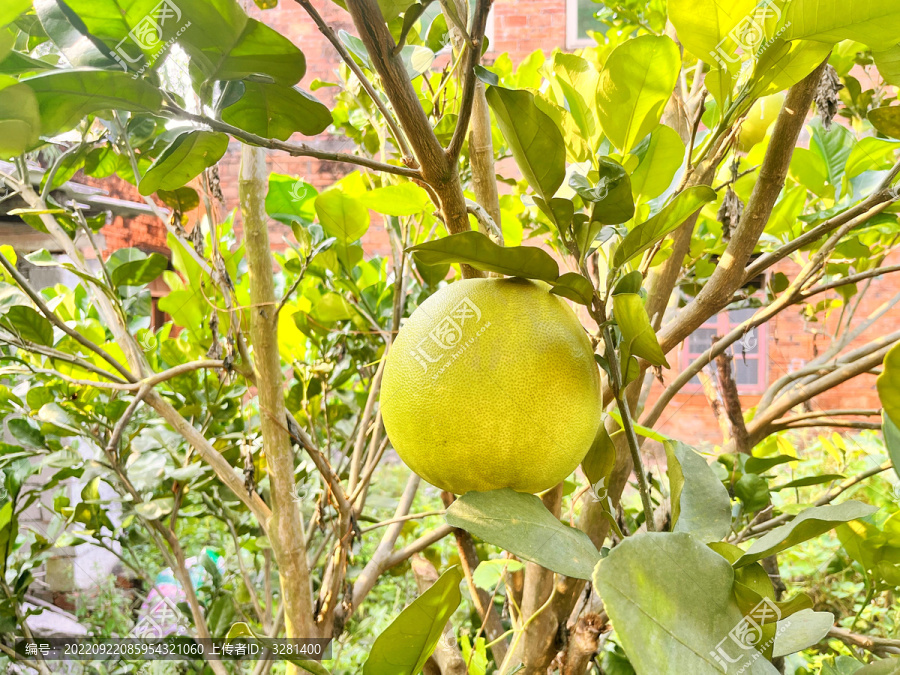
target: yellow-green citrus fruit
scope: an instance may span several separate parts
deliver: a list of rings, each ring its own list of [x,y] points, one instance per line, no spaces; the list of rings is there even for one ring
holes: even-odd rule
[[[747,114],[746,118],[742,122],[738,140],[739,149],[745,152],[764,139],[768,129],[777,117],[783,105],[785,97],[784,91],[773,95],[763,97],[754,102]]]
[[[551,488],[569,475],[583,459],[597,432],[601,418],[599,373],[589,339],[572,309],[543,283],[517,279],[472,279],[454,282],[427,299],[403,325],[387,356],[380,395],[381,411],[386,431],[397,453],[411,469],[431,484],[457,494],[506,488],[532,493]]]

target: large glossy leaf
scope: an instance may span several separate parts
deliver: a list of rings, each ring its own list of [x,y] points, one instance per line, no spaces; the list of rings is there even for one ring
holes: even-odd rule
[[[714,0],[669,0],[667,6],[668,16],[677,31],[678,38],[682,45],[696,57],[710,63],[714,60],[724,60],[718,55],[717,48],[727,50],[726,54],[730,56],[736,46],[733,41],[723,42],[731,31],[742,21],[752,14],[758,0],[741,0],[725,3]],[[740,64],[734,64],[735,69]]]
[[[23,80],[35,93],[41,113],[41,132],[43,136],[53,136],[73,128],[88,115],[104,110],[122,110],[153,113],[159,110],[162,100],[158,89],[142,79],[132,79],[130,74],[120,71],[108,71],[92,69],[67,69],[43,73]]]
[[[140,181],[139,192],[143,195],[150,195],[160,189],[170,191],[180,188],[196,177],[205,169],[217,163],[228,149],[229,137],[225,134],[208,131],[188,131],[177,136],[152,164]]]
[[[460,604],[461,598],[459,587],[463,574],[457,565],[445,572],[431,587],[404,609],[375,641],[363,669],[363,675],[417,675],[433,652],[447,622]]]
[[[269,187],[266,197],[265,206],[267,214],[274,219],[287,224],[298,222],[306,224],[312,223],[316,216],[314,201],[318,193],[314,186],[299,178],[282,174],[272,173],[269,177]]]
[[[407,251],[415,255],[417,260],[429,265],[444,263],[466,263],[477,269],[496,272],[507,275],[554,282],[559,276],[558,264],[551,256],[540,248],[527,246],[503,247],[496,244],[483,234],[471,231],[452,235],[433,241],[410,247]]]
[[[743,617],[732,592],[734,572],[727,560],[687,533],[641,533],[627,538],[596,566],[593,581],[632,665],[637,675],[656,675],[662,673],[689,673],[693,675],[719,675],[723,672],[716,649],[722,648],[733,658],[741,658],[734,666],[745,673],[773,675],[778,672],[766,659],[754,658],[755,650],[737,647],[729,638],[729,633],[742,622]]]
[[[359,200],[368,208],[382,214],[396,216],[409,216],[419,214],[434,207],[426,191],[414,183],[410,182],[405,182],[395,185],[389,185],[369,191],[360,196]]]
[[[781,38],[777,38],[764,50],[754,67],[753,76],[754,83],[749,100],[782,91],[800,81],[816,68],[828,55],[831,49],[831,44],[810,40],[797,40],[789,42]]]
[[[29,306],[17,305],[7,309],[0,319],[0,325],[6,330],[26,341],[45,346],[53,346],[53,330],[49,321],[41,314]]]
[[[831,185],[839,186],[848,160],[856,141],[854,135],[847,128],[840,124],[832,125],[831,129],[826,131],[820,121],[816,120],[810,125],[812,133],[810,144],[811,149],[815,148],[825,160],[828,180]]]
[[[32,6],[32,0],[6,0],[0,10],[0,26],[4,26],[10,23],[30,7]]]
[[[781,36],[784,40],[806,39],[833,44],[846,39],[856,40],[876,50],[885,50],[897,44],[897,37],[900,30],[900,6],[895,2],[868,2],[856,3],[850,8],[840,0],[796,0],[786,5],[781,24],[786,29]]]
[[[818,536],[840,524],[868,516],[877,511],[877,507],[853,500],[849,500],[843,503],[812,507],[798,514],[792,521],[774,529],[756,541],[734,565],[738,567],[752,563],[784,550],[804,541]]]
[[[900,429],[887,414],[886,410],[882,410],[882,430],[886,449],[891,460],[895,472],[900,478]]]
[[[0,74],[0,159],[7,159],[25,152],[38,144],[40,136],[40,113],[37,99],[33,91],[26,84],[20,84],[13,78]]]
[[[659,196],[669,187],[676,173],[683,162],[685,153],[685,145],[678,133],[670,127],[660,125],[633,150],[640,162],[631,174],[631,188],[636,201],[645,201]]]
[[[34,9],[43,29],[71,65],[77,67],[108,67],[116,65],[109,48],[87,30],[76,9],[62,0],[34,0]]]
[[[592,283],[585,277],[577,273],[567,273],[562,275],[556,280],[551,282],[552,286],[551,292],[583,305],[590,306],[594,297],[594,289]]]
[[[629,152],[658,125],[665,106],[673,91],[681,66],[680,52],[674,41],[666,36],[646,35],[623,42],[609,56],[600,75],[597,97],[598,113],[602,129],[614,146],[624,153]]]
[[[627,350],[628,354],[645,359],[654,365],[669,367],[664,354],[660,347],[646,310],[642,297],[635,293],[620,293],[613,296],[613,304],[615,320],[622,333],[623,341],[623,350]]]
[[[631,219],[635,210],[630,179],[623,166],[618,162],[608,157],[598,157],[597,162],[597,182],[592,186],[587,179],[574,173],[570,179],[570,186],[587,202],[592,203],[590,220],[605,225],[621,224]]]
[[[873,52],[873,56],[878,72],[887,83],[896,86],[900,86],[900,43],[886,50]]]
[[[668,203],[663,209],[647,221],[638,225],[628,233],[616,249],[613,258],[613,267],[620,267],[644,252],[676,229],[691,215],[707,203],[716,199],[716,193],[712,188],[705,186],[696,186],[685,190]]]
[[[322,226],[328,236],[336,237],[340,242],[349,243],[359,239],[367,232],[370,222],[370,215],[368,209],[356,198],[350,196],[339,189],[331,189],[322,193],[315,198],[315,211]]]
[[[531,187],[544,201],[549,202],[564,180],[565,174],[565,145],[561,132],[552,119],[538,108],[534,101],[534,94],[524,90],[513,90],[492,86],[487,88],[487,100],[495,115],[502,133],[519,168]]]
[[[868,119],[879,132],[886,136],[893,138],[900,138],[900,106],[882,106],[869,111],[867,115]]]
[[[276,84],[247,81],[241,83],[245,90],[243,95],[239,100],[222,110],[223,121],[264,138],[273,138],[284,141],[297,132],[309,136],[320,134],[332,123],[332,115],[326,106],[310,94],[291,86]]]
[[[889,350],[885,357],[883,372],[876,380],[877,391],[885,413],[889,416],[895,425],[900,426],[900,343]]]
[[[688,532],[704,542],[719,541],[731,530],[731,503],[727,490],[703,457],[689,447],[677,441],[665,441],[664,446],[667,458],[667,472],[669,479],[673,532]]]
[[[800,651],[816,644],[826,636],[834,623],[836,617],[830,612],[817,612],[807,608],[795,613],[789,617],[778,621],[773,651],[773,657],[780,657]]]
[[[447,522],[454,527],[460,528],[525,560],[531,561],[560,574],[588,580],[600,555],[585,533],[564,524],[549,512],[538,497],[505,488],[488,492],[468,492],[458,499],[447,509]]]
[[[112,254],[107,264],[112,284],[117,287],[122,286],[140,286],[155,280],[167,267],[170,261],[164,256],[154,252],[148,255],[138,249],[131,248],[118,250]]]

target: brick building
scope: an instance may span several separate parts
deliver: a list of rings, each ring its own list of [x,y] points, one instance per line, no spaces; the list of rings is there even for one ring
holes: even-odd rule
[[[538,48],[549,54],[556,48],[572,49],[593,43],[585,31],[598,26],[592,15],[599,6],[588,0],[495,0],[488,26],[489,50],[484,57],[487,62],[506,51],[516,63]],[[837,317],[833,315],[823,323],[807,323],[795,307],[784,312],[740,343],[733,364],[744,411],[755,406],[767,385],[802,366],[826,348]],[[330,44],[325,40],[299,4],[283,0],[273,10],[259,11],[251,0],[241,0],[247,12],[281,31],[304,51],[309,69],[300,86],[307,87],[314,78],[333,82],[338,60]],[[700,383],[688,385],[672,401],[656,426],[662,431],[695,443],[720,443],[722,435]],[[119,215],[101,231],[107,250],[128,246],[157,251],[165,249],[165,226],[150,215]],[[811,402],[812,409],[880,408],[872,375],[863,375]],[[268,163],[273,172],[299,176],[319,187],[326,186],[346,171],[341,165],[270,152]],[[708,345],[712,335],[723,335],[732,323],[747,318],[739,313],[725,313],[706,325],[669,356],[672,369],[663,374],[667,383]],[[228,206],[237,207],[239,148],[235,142],[220,165],[221,186]],[[858,322],[895,294],[893,280],[876,280],[857,311]],[[315,0],[314,4],[333,28],[355,32],[348,14],[330,0]],[[379,223],[374,221],[363,242],[369,255],[387,255],[390,251],[387,235]],[[861,344],[898,328],[900,313],[892,311],[854,341]],[[126,184],[108,180],[101,183],[114,196],[139,203],[136,191]],[[326,136],[303,140],[334,151],[353,147],[345,140]],[[651,405],[662,387],[657,382],[648,400]],[[279,232],[271,237],[276,246],[282,240]],[[327,88],[316,93],[326,98]]]

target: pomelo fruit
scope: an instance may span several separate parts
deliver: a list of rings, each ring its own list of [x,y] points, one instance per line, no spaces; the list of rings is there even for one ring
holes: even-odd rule
[[[464,280],[452,283],[426,300],[405,322],[387,356],[380,395],[381,411],[387,434],[401,459],[415,472],[433,485],[457,494],[506,488],[531,493],[547,490],[568,476],[581,462],[593,441],[601,420],[599,372],[588,337],[572,309],[545,284],[516,278]]]
[[[769,128],[779,114],[785,99],[785,93],[781,92],[768,96],[762,97],[753,103],[741,125],[741,129],[738,138],[738,146],[740,150],[746,152],[764,139]]]

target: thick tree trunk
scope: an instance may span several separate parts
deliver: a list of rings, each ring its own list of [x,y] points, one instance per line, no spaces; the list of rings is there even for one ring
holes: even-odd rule
[[[278,315],[274,286],[273,266],[264,205],[267,186],[267,173],[264,149],[243,145],[240,184],[240,201],[249,272],[251,304],[251,332],[263,444],[271,492],[272,512],[267,530],[279,568],[287,636],[291,638],[314,637],[316,633],[302,519],[295,497],[294,457],[286,421],[281,364],[277,340]]]

